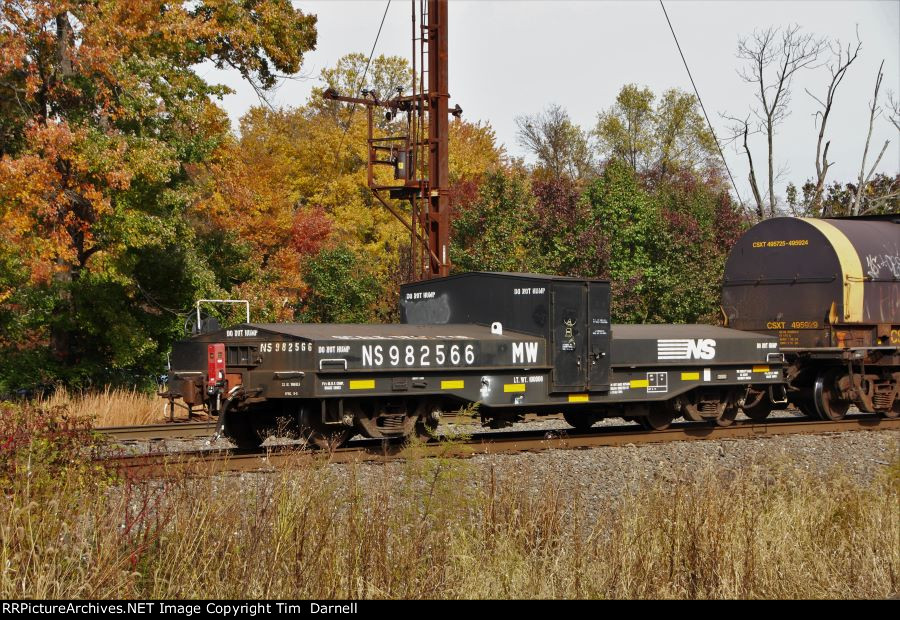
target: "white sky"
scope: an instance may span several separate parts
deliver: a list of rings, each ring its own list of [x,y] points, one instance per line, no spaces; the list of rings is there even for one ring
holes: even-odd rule
[[[597,112],[610,106],[621,87],[630,82],[649,87],[658,95],[671,86],[693,91],[658,1],[569,1],[451,0],[449,7],[449,86],[452,106],[459,102],[468,121],[489,121],[511,156],[526,156],[516,141],[515,116],[537,113],[550,103],[564,105],[575,122],[586,128],[594,127]],[[884,60],[884,79],[879,100],[886,105],[888,91],[900,97],[900,1],[706,1],[668,0],[665,5],[717,134],[724,135],[727,123],[719,113],[744,116],[753,100],[754,88],[738,78],[737,40],[755,29],[797,23],[807,32],[855,43],[857,26],[863,47],[838,91],[827,129],[832,167],[827,181],[857,179],[867,130],[868,108],[879,63]],[[383,0],[294,1],[294,5],[318,16],[318,47],[306,55],[301,79],[285,81],[269,99],[277,106],[303,105],[321,70],[332,65],[345,53],[370,51],[387,1]],[[781,196],[788,179],[798,184],[813,176],[817,131],[813,118],[818,105],[803,90],[807,87],[821,98],[831,77],[824,67],[798,74],[792,85],[791,113],[775,137],[776,166],[788,169],[783,181],[775,186]],[[411,55],[410,0],[393,0],[375,54]],[[237,91],[222,102],[234,123],[259,99],[236,73],[203,68],[207,79],[227,84]],[[885,115],[876,120],[867,169],[886,139],[892,140],[877,170],[890,174],[900,172],[900,137]],[[729,146],[724,152],[745,202],[750,202],[746,158]],[[765,140],[761,135],[751,143],[761,185],[765,187]]]

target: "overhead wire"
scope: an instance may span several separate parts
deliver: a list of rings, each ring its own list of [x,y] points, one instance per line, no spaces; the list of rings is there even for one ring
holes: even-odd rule
[[[687,62],[674,29],[663,2],[663,0],[659,0],[661,6],[687,73],[710,130],[716,143],[717,149],[723,162],[739,202],[744,209],[744,204],[719,142],[710,120]]]
[[[373,44],[362,76],[358,84],[354,90],[353,96],[357,96],[364,85],[367,74],[370,67],[371,63],[389,8],[392,0],[388,0]],[[340,143],[335,153],[335,169],[337,169],[338,160],[347,134],[351,125],[357,104],[354,101],[351,105],[349,118],[342,134]]]

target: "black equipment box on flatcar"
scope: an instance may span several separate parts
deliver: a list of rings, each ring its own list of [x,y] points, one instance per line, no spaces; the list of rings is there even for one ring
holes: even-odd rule
[[[401,287],[400,304],[401,321],[409,324],[430,325],[453,324],[475,324],[489,326],[499,323],[502,329],[540,336],[546,341],[552,366],[551,391],[607,391],[610,383],[610,286],[608,281],[521,273],[472,272],[443,278],[407,284]]]

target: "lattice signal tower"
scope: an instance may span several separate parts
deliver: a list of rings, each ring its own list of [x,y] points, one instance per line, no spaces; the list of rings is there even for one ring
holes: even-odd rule
[[[447,0],[412,0],[412,74],[410,94],[399,93],[393,98],[380,101],[372,91],[362,91],[361,96],[344,96],[330,88],[324,94],[326,98],[366,106],[368,121],[368,158],[367,173],[368,185],[379,202],[404,224],[410,233],[412,278],[416,280],[450,275],[449,230],[448,114],[458,116],[463,112],[458,105],[449,110],[448,75],[448,19]],[[389,120],[403,112],[406,117],[406,134],[376,137],[373,116],[376,108],[383,108]],[[375,166],[393,167],[395,184],[380,183],[375,175]],[[409,200],[410,213],[400,212],[385,199],[385,192],[392,199]]]

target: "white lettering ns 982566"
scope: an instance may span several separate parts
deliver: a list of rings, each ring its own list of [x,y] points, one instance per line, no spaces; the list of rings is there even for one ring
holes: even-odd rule
[[[475,344],[457,344],[432,344],[392,346],[377,344],[376,345],[361,345],[361,367],[376,368],[383,367],[424,368],[435,366],[441,367],[454,366],[473,366],[476,360]]]

